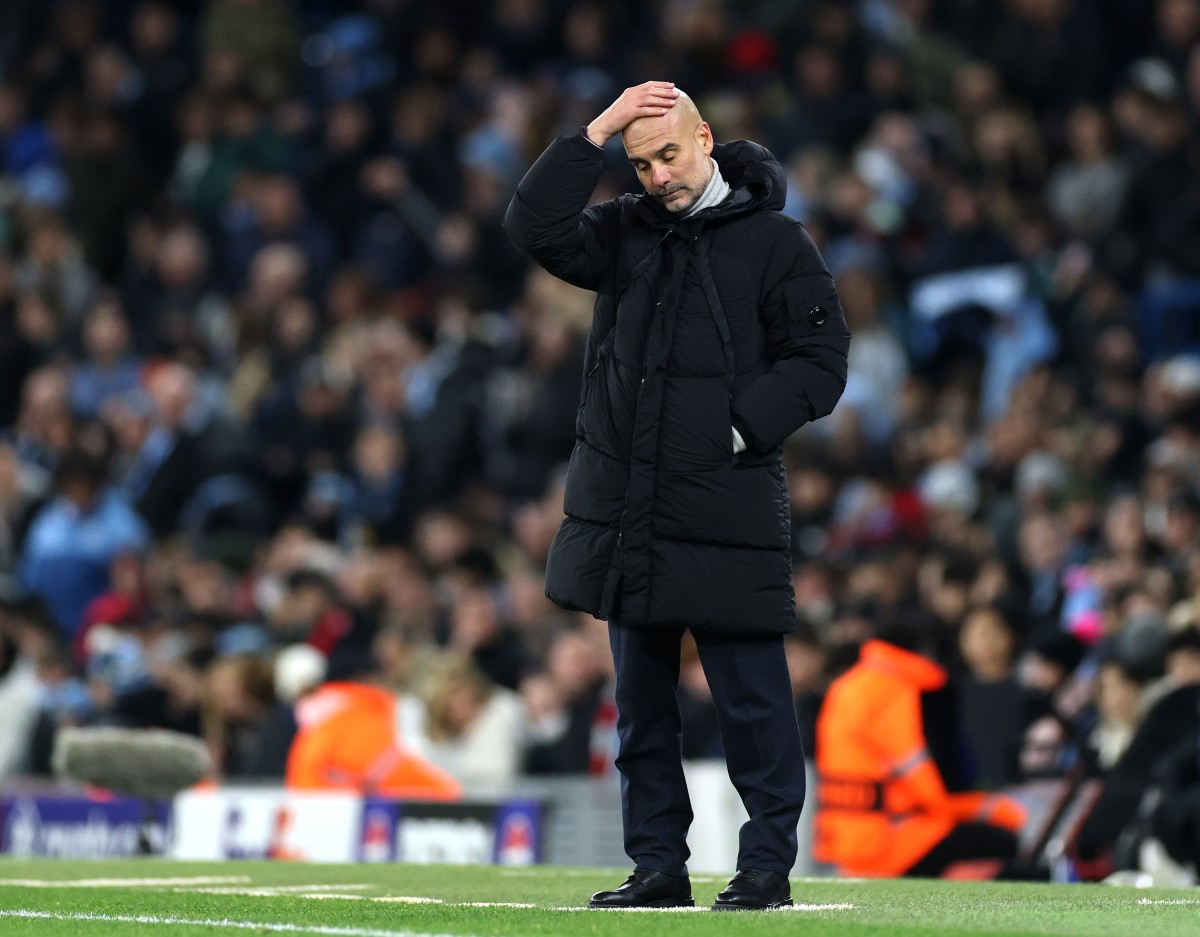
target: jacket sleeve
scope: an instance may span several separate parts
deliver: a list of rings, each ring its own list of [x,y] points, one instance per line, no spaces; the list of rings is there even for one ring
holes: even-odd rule
[[[766,329],[767,353],[772,363],[768,370],[743,388],[732,402],[733,421],[752,450],[770,452],[804,424],[830,413],[843,392],[847,378],[847,359],[850,337],[833,279],[806,230],[798,223],[789,227],[774,248],[769,262],[760,314]]]
[[[549,272],[573,285],[590,290],[597,290],[604,274],[610,270],[614,251],[611,233],[617,208],[612,201],[588,208],[587,204],[602,173],[602,150],[580,133],[570,137],[559,137],[547,148],[522,179],[505,214],[504,229],[514,244]]]

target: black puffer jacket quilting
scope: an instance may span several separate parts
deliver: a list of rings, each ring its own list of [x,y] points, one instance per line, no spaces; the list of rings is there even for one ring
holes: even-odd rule
[[[785,193],[784,171],[767,150],[745,140],[715,147],[713,155],[733,192],[719,205],[686,218],[674,217],[650,196],[625,196],[586,208],[602,170],[601,151],[581,134],[554,141],[521,181],[504,221],[511,239],[554,275],[597,294],[564,504],[565,518],[549,553],[546,594],[560,606],[610,617],[619,588],[621,622],[631,626],[676,626],[740,636],[784,633],[794,626],[788,493],[780,454],[783,441],[800,426],[830,412],[844,388],[849,337],[832,278],[802,224],[781,214]],[[749,448],[735,456],[732,429],[735,425]]]

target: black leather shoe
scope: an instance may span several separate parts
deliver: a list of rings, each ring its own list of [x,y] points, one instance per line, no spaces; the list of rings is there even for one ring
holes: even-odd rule
[[[687,877],[678,877],[647,869],[636,869],[618,889],[594,893],[588,907],[595,909],[655,908],[694,907],[694,901],[691,894],[690,881]]]
[[[718,894],[712,909],[718,911],[769,910],[792,906],[793,902],[790,893],[790,883],[787,876],[779,873],[761,870],[744,869],[737,872],[727,887]]]

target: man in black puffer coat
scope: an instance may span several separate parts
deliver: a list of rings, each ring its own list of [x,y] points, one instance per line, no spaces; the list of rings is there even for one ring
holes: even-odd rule
[[[832,279],[802,225],[780,213],[785,197],[784,171],[767,150],[746,140],[717,146],[692,102],[668,82],[649,82],[626,91],[581,133],[554,141],[521,181],[504,221],[509,237],[552,274],[598,294],[585,359],[585,377],[566,489],[563,522],[549,555],[546,590],[557,604],[608,619],[616,668],[625,845],[637,868],[623,887],[593,896],[593,907],[691,905],[685,838],[692,816],[680,760],[680,719],[675,694],[682,632],[693,631],[717,707],[730,772],[750,816],[741,833],[738,874],[714,905],[723,909],[776,907],[791,903],[787,877],[796,857],[796,825],[804,799],[804,767],[782,642],[794,625],[788,494],[780,446],[799,427],[830,412],[844,389],[849,338]],[[602,145],[618,133],[647,193],[586,207],[602,171]]]

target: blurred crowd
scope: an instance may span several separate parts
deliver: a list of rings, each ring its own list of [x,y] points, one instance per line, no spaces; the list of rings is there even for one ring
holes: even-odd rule
[[[6,0],[0,24],[0,572],[0,775],[46,772],[55,728],[68,724],[160,725],[205,736],[225,777],[282,776],[298,702],[326,680],[366,680],[396,691],[404,739],[469,786],[503,783],[522,772],[610,772],[615,736],[606,625],[554,609],[542,595],[543,560],[561,516],[561,468],[570,452],[591,298],[537,270],[508,244],[499,222],[519,176],[554,135],[577,132],[627,85],[663,77],[689,91],[721,140],[751,138],[768,146],[789,170],[788,212],[804,221],[835,274],[853,337],[848,388],[836,412],[788,442],[798,627],[788,643],[797,708],[808,745],[824,689],[883,623],[904,619],[934,633],[953,684],[926,707],[931,745],[951,785],[995,787],[1071,771],[1118,772],[1148,710],[1177,689],[1200,685],[1200,139],[1200,0],[443,0],[105,0]],[[715,719],[695,650],[685,652],[680,691],[688,756],[720,755]],[[597,200],[637,188],[617,140]],[[1200,717],[1176,720],[1181,742]]]

